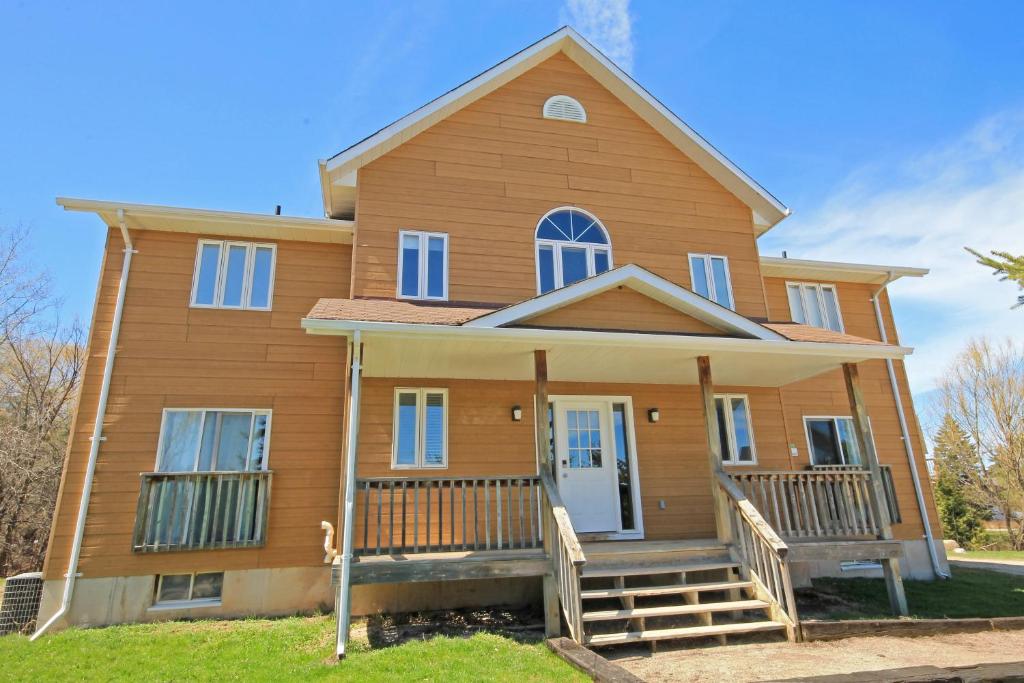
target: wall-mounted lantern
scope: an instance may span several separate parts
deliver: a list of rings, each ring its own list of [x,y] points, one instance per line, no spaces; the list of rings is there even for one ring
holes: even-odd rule
[[[660,418],[660,413],[658,408],[650,408],[647,412],[649,423],[657,423]]]
[[[522,409],[520,405],[514,405],[511,411],[512,421],[518,422],[522,420]]]

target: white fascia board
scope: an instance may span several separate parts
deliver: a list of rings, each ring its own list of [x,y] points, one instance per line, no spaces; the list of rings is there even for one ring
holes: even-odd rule
[[[833,357],[844,357],[854,361],[877,359],[900,359],[914,352],[911,347],[871,344],[826,343],[679,335],[528,328],[472,328],[460,326],[404,323],[372,322],[303,318],[300,326],[310,334],[350,336],[358,331],[365,335],[379,335],[442,340],[517,341],[535,343],[541,349],[564,343],[604,346],[627,346],[641,348],[662,348],[698,352],[721,351]]]
[[[841,280],[845,277],[855,281],[874,283],[891,282],[902,277],[922,277],[930,273],[929,269],[912,267],[840,262],[761,256],[760,262],[763,275],[774,276],[810,277],[814,279],[823,279],[818,276],[834,274]]]
[[[634,264],[629,264],[567,286],[466,322],[463,326],[474,328],[498,327],[526,320],[594,296],[618,286],[627,286],[663,304],[715,327],[765,340],[785,340],[783,336],[737,313],[658,276]]]

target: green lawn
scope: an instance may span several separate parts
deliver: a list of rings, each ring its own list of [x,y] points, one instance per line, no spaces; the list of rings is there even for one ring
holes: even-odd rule
[[[910,615],[915,618],[950,618],[1024,616],[1024,577],[977,569],[953,568],[951,580],[922,581],[904,580]],[[892,617],[889,607],[887,594],[883,579],[841,579],[823,578],[813,580],[814,590],[798,590],[798,608],[801,619],[868,619]]]
[[[952,560],[960,558],[965,558],[975,560],[1011,560],[1024,561],[1024,551],[968,551],[961,553],[950,553],[948,557]]]
[[[0,637],[0,670],[4,681],[209,680],[277,681],[291,678],[375,681],[544,681],[548,680],[583,681],[588,679],[546,649],[542,642],[521,643],[501,636],[481,632],[468,638],[435,637],[372,650],[365,640],[354,642],[346,661],[336,665],[333,659],[334,620],[329,616],[231,621],[207,621],[121,626],[98,629],[73,629],[47,636],[32,644],[23,636]]]

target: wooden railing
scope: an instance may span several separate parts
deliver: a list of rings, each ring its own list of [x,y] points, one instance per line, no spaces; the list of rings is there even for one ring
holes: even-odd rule
[[[540,495],[539,478],[535,475],[469,478],[405,477],[357,478],[354,539],[353,551],[355,555],[389,555],[437,552],[540,548]]]
[[[581,575],[586,559],[573,527],[568,513],[558,493],[556,484],[547,470],[542,470],[541,478],[542,486],[542,505],[544,540],[544,545],[552,563],[552,568],[557,585],[558,597],[571,637],[578,643],[582,643],[584,635],[582,618]]]
[[[879,464],[882,477],[883,490],[885,495],[885,501],[889,514],[890,521],[894,524],[902,522],[901,514],[896,493],[892,470],[892,466],[887,464]],[[812,471],[865,471],[864,467],[860,465],[822,465],[810,467]]]
[[[818,538],[877,538],[881,530],[880,520],[876,520],[871,505],[871,474],[867,470],[849,468],[799,471],[771,471],[733,472],[728,475],[760,513],[782,537],[795,539]]]
[[[159,473],[142,473],[132,550],[138,552],[249,547],[263,546],[266,538],[272,471],[247,472],[219,471],[213,472]]]
[[[732,538],[732,545],[748,579],[753,581],[759,599],[763,600],[771,606],[772,618],[787,625],[792,640],[798,622],[797,611],[787,557],[789,548],[730,477],[724,473],[717,473],[718,484],[724,499],[728,525]]]

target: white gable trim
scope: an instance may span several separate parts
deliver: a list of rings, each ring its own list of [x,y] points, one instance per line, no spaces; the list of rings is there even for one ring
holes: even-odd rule
[[[629,264],[531,299],[485,315],[464,323],[462,327],[479,328],[494,328],[522,322],[528,319],[566,306],[591,297],[619,286],[626,286],[659,302],[726,332],[743,335],[755,339],[775,341],[786,341],[783,336],[751,320],[652,273],[634,264]]]
[[[790,214],[790,210],[732,162],[570,27],[564,27],[470,80],[329,159],[325,167],[331,177],[346,175],[384,154],[448,116],[495,90],[561,50],[676,146],[751,208],[759,220],[755,231],[760,234]]]

